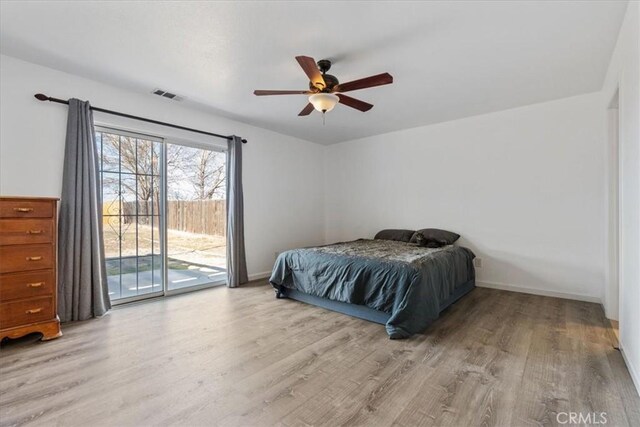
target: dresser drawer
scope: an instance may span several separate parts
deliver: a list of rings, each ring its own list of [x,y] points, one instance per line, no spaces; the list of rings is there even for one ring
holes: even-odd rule
[[[45,270],[26,273],[17,273],[0,275],[0,302],[6,302],[12,300],[52,295],[55,291],[55,275],[53,270]]]
[[[0,273],[5,273],[47,269],[54,268],[54,253],[52,244],[40,244],[38,245],[27,245],[5,246],[0,246]]]
[[[37,298],[20,300],[14,302],[0,303],[0,328],[4,329],[15,326],[49,320],[55,317],[52,297],[41,297]]]
[[[53,221],[49,219],[2,219],[0,222],[0,245],[28,244],[51,243],[53,238]]]
[[[0,218],[52,218],[54,214],[54,208],[55,204],[50,201],[40,200],[2,200],[0,203]]]

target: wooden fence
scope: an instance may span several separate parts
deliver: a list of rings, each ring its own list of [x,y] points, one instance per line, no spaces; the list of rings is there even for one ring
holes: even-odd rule
[[[221,236],[225,236],[226,232],[226,200],[200,200],[198,201],[167,201],[167,228],[173,230],[184,231],[199,234],[203,234]],[[135,215],[135,202],[126,202],[122,204],[123,208],[123,215]],[[151,212],[151,208],[150,203],[146,211],[143,206],[139,206],[139,211]],[[141,205],[145,202],[139,202]]]
[[[226,233],[226,200],[203,200],[201,201],[168,201],[167,206],[167,228],[194,233],[224,236]]]

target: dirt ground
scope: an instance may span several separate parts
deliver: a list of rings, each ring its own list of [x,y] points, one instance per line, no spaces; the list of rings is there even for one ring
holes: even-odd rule
[[[173,230],[168,230],[168,257],[193,263],[226,268],[226,238],[222,236],[205,235]],[[122,242],[118,239],[119,229],[105,223],[104,230],[106,258],[118,257],[120,242],[122,246],[122,255],[126,256],[160,254],[160,241],[159,232],[157,227],[152,231],[152,227],[148,225],[138,225],[136,245],[136,224],[123,224]],[[138,250],[136,254],[136,246]]]

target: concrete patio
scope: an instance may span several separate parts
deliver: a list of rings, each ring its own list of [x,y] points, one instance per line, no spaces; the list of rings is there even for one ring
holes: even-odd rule
[[[162,283],[160,263],[160,258],[155,256],[152,264],[150,255],[139,257],[113,258],[107,260],[109,295],[112,300],[137,296],[162,291]],[[221,267],[203,265],[172,258],[168,258],[168,290],[173,291],[189,287],[226,281],[226,269]]]

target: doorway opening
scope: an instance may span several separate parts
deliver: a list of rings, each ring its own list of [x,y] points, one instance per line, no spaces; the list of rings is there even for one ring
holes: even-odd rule
[[[609,254],[607,287],[605,297],[605,305],[606,317],[612,320],[612,324],[616,333],[619,316],[620,298],[619,288],[620,284],[620,258],[621,238],[620,231],[621,197],[620,178],[621,166],[620,147],[619,90],[616,90],[609,104],[607,112],[608,116],[608,187],[607,191],[608,197],[608,254]]]

